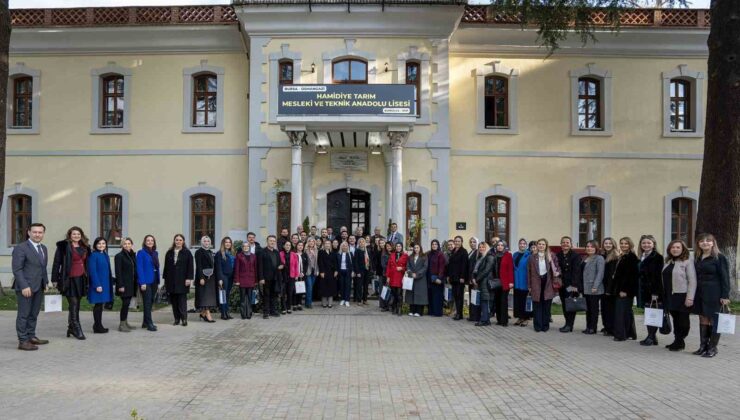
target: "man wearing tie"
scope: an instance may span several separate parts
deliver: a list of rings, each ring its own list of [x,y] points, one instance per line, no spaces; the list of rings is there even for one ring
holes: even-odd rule
[[[394,245],[399,243],[403,245],[403,236],[401,233],[397,232],[397,227],[398,229],[397,222],[396,224],[395,222],[391,224],[391,233],[389,234],[388,241],[394,244]]]
[[[49,283],[47,271],[48,259],[47,248],[41,244],[45,233],[45,226],[40,223],[32,223],[28,230],[29,240],[17,245],[12,251],[12,269],[14,277],[13,287],[17,296],[17,311],[16,328],[19,341],[18,349],[26,351],[38,350],[38,345],[48,344],[48,340],[39,339],[36,335],[36,324],[44,293]]]

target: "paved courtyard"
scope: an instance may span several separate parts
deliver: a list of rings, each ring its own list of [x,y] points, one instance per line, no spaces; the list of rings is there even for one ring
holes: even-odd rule
[[[615,343],[609,338],[556,332],[536,333],[530,328],[475,327],[467,321],[454,322],[447,318],[389,316],[373,306],[312,310],[268,320],[257,318],[205,324],[192,317],[188,327],[172,326],[168,309],[154,314],[160,332],[150,333],[138,329],[128,335],[114,331],[106,335],[87,334],[87,342],[65,337],[66,313],[41,314],[39,336],[52,341],[37,352],[18,352],[14,329],[15,312],[0,312],[0,357],[3,377],[0,404],[3,419],[126,419],[133,408],[145,419],[306,418],[582,418],[586,419],[663,418],[737,419],[740,412],[740,340],[733,336],[722,337],[719,357],[704,360],[687,352],[671,353],[662,347],[670,341],[663,337],[660,347],[644,348],[633,342]],[[697,321],[693,318],[692,333],[688,340],[691,352],[697,344]],[[117,314],[105,313],[106,327],[117,325]],[[82,313],[86,331],[91,329],[92,313]],[[140,325],[141,313],[132,314],[132,324]],[[584,316],[579,316],[577,327],[583,328]],[[562,317],[555,316],[555,325],[562,326]]]

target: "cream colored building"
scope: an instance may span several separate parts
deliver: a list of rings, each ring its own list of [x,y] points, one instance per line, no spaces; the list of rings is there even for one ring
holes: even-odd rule
[[[398,6],[370,0],[365,4],[248,4],[233,6],[13,10],[8,108],[8,160],[0,239],[0,274],[6,285],[10,277],[10,252],[28,220],[45,222],[49,246],[77,224],[90,236],[132,237],[138,247],[145,234],[154,234],[164,248],[179,231],[192,243],[203,233],[241,238],[253,230],[261,241],[281,224],[295,228],[307,216],[312,225],[380,227],[384,233],[391,218],[408,237],[410,220],[422,219],[421,239],[426,249],[433,238],[501,236],[508,239],[547,237],[554,242],[569,234],[582,246],[589,237],[655,235],[662,249],[670,238],[693,231],[703,150],[708,25],[706,11],[638,11],[618,36],[600,31],[598,45],[569,41],[552,57],[536,45],[536,32],[497,19],[486,8],[456,5],[454,1]],[[339,84],[346,79],[361,84],[413,84],[418,92],[417,116],[371,115],[283,115],[278,112],[278,92],[283,84]],[[353,161],[340,168],[343,157]]]

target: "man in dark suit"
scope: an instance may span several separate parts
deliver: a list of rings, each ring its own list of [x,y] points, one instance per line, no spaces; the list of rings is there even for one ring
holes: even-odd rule
[[[38,350],[38,345],[48,344],[48,340],[39,339],[36,335],[36,328],[37,320],[44,294],[49,282],[47,271],[48,259],[48,250],[41,242],[45,233],[45,225],[38,223],[32,223],[28,230],[29,240],[23,242],[14,247],[12,254],[12,269],[14,277],[13,287],[17,296],[17,311],[16,328],[19,341],[18,349],[26,351]]]
[[[388,242],[390,242],[394,244],[394,245],[399,243],[403,244],[403,235],[397,231],[398,227],[397,222],[396,224],[395,222],[391,224],[391,231],[388,236]]]
[[[280,279],[279,265],[281,265],[279,252],[276,248],[277,238],[273,235],[267,236],[267,247],[263,249],[257,256],[258,263],[259,283],[262,293],[263,318],[267,318],[270,316],[279,317],[279,312],[277,306],[277,296]]]

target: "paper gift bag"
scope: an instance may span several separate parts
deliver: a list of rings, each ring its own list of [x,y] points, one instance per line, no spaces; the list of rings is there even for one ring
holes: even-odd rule
[[[470,298],[471,304],[476,305],[476,306],[480,305],[480,292],[477,290],[471,290],[470,294]]]
[[[305,281],[296,281],[295,284],[295,293],[298,294],[305,294],[306,292],[306,285]]]
[[[531,296],[529,294],[526,299],[525,308],[525,312],[533,312],[533,301]]]
[[[387,301],[390,296],[390,288],[387,286],[383,286],[381,293],[381,299],[384,299],[382,300]]]
[[[62,296],[58,294],[53,295],[44,295],[44,312],[48,313],[53,312],[62,312]]]
[[[257,289],[253,289],[251,295],[251,301],[252,305],[256,305],[258,303],[259,299],[259,293]]]
[[[655,308],[645,308],[644,313],[644,325],[646,326],[663,327],[663,310]]]
[[[409,290],[409,291],[413,290],[413,285],[414,279],[410,277],[406,276],[404,276],[403,281],[403,290]]]
[[[714,333],[721,334],[735,334],[736,316],[732,314],[726,313],[716,313],[714,317]]]
[[[509,308],[513,308],[514,304],[514,299],[513,292],[507,295],[507,304]]]
[[[219,292],[219,304],[225,304],[227,303],[227,299],[226,290],[224,289],[220,289]]]
[[[453,299],[452,292],[452,288],[450,287],[445,287],[444,292],[444,300],[448,302],[452,301]]]

